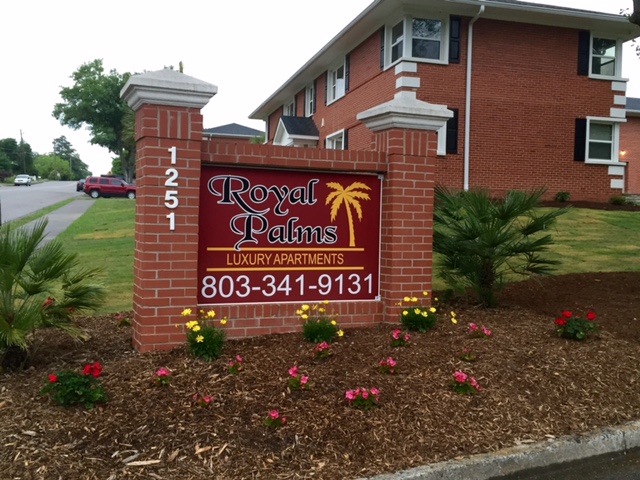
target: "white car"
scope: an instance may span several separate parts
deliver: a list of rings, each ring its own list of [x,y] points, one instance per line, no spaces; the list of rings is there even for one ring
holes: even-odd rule
[[[14,186],[21,186],[19,185],[31,186],[31,177],[28,175],[24,174],[20,174],[15,177],[14,182]]]

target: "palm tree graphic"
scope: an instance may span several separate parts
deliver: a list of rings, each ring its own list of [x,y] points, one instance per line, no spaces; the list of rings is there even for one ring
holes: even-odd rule
[[[326,184],[329,188],[336,190],[327,196],[325,204],[327,205],[332,202],[331,209],[331,222],[335,220],[340,208],[344,203],[348,218],[350,239],[349,244],[350,247],[356,247],[355,235],[353,219],[351,207],[355,210],[360,221],[363,217],[362,208],[359,200],[371,200],[367,193],[357,190],[372,190],[366,184],[359,182],[354,182],[345,189],[342,185],[336,182],[330,182]]]

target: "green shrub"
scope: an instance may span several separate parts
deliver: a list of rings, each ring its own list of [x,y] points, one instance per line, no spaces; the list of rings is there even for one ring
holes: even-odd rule
[[[566,202],[570,200],[570,192],[564,191],[560,191],[562,192],[557,192],[555,196],[555,200],[558,202]]]
[[[418,304],[418,299],[415,297],[405,297],[404,300],[405,305],[400,301],[400,305],[402,308],[400,319],[401,324],[409,331],[425,333],[436,325],[438,319],[437,317],[436,308],[432,306],[423,306]]]
[[[302,326],[303,338],[307,341],[317,344],[324,342],[328,343],[332,343],[337,336],[342,336],[343,334],[332,315],[327,314],[326,306],[327,302],[322,305],[318,304],[311,306],[305,304],[296,312],[303,321]]]
[[[614,205],[625,205],[627,202],[626,198],[623,196],[612,196],[610,199],[610,203]]]
[[[551,235],[542,233],[553,227],[558,216],[566,212],[567,208],[557,209],[542,214],[536,207],[545,190],[541,189],[531,192],[509,191],[503,200],[492,199],[486,191],[479,190],[455,193],[439,185],[435,190],[433,251],[441,255],[437,271],[440,277],[456,292],[461,293],[470,288],[476,295],[483,306],[492,307],[497,305],[497,294],[512,273],[523,277],[551,273],[553,265],[559,263],[542,256],[553,242]]]
[[[98,362],[91,365],[87,365],[82,374],[70,371],[62,371],[54,375],[49,375],[47,385],[39,391],[41,395],[50,395],[53,401],[58,404],[67,407],[77,405],[83,405],[86,409],[91,409],[98,403],[105,403],[107,399],[104,389],[98,378],[101,374],[102,368]]]
[[[200,358],[206,361],[212,361],[220,357],[223,349],[226,338],[225,332],[215,327],[213,320],[215,316],[215,311],[211,310],[205,312],[201,309],[197,320],[193,320],[186,323],[188,350],[193,356]],[[191,309],[185,309],[182,313],[182,317],[189,317],[192,313]],[[225,325],[227,321],[226,317],[219,321],[221,325]]]

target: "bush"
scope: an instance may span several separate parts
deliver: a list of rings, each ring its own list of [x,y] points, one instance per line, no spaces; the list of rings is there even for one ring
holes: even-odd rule
[[[317,344],[324,342],[328,344],[332,343],[336,336],[342,336],[342,331],[339,327],[336,321],[331,315],[327,314],[326,307],[327,301],[321,305],[317,304],[312,306],[306,305],[302,305],[300,309],[296,312],[303,321],[302,328],[303,338],[307,341]]]
[[[91,409],[98,403],[105,403],[107,399],[104,389],[101,383],[97,380],[101,373],[102,367],[98,362],[91,365],[87,365],[82,374],[70,371],[62,371],[54,375],[49,375],[47,385],[39,393],[43,395],[50,395],[53,401],[59,405],[67,407],[77,405],[83,405],[86,409]]]
[[[487,192],[482,190],[454,193],[439,185],[435,190],[433,251],[441,255],[437,273],[449,286],[461,294],[468,287],[476,294],[481,304],[488,307],[497,306],[497,293],[511,274],[524,277],[551,273],[553,265],[559,263],[542,256],[553,242],[551,235],[542,233],[554,225],[557,218],[569,208],[556,209],[543,214],[536,208],[545,190],[541,189],[532,192],[510,191],[503,200],[492,199]]]
[[[205,313],[201,309],[198,320],[193,320],[184,324],[187,329],[187,335],[188,351],[194,356],[209,362],[219,358],[222,352],[226,338],[225,332],[215,327],[213,320],[215,316],[215,311],[211,310]],[[191,309],[185,309],[182,313],[183,318],[191,315]],[[220,322],[221,325],[225,325],[228,319],[224,318]]]
[[[436,324],[438,319],[436,313],[437,311],[435,307],[423,306],[418,304],[418,300],[415,296],[414,298],[406,297],[404,299],[405,306],[401,301],[400,305],[402,309],[400,317],[400,322],[407,330],[411,331],[424,333],[433,328]]]
[[[555,198],[556,201],[561,202],[566,202],[570,200],[570,192],[565,191],[561,191],[561,192],[556,193]]]
[[[561,316],[555,320],[556,332],[559,337],[575,340],[584,340],[593,332],[597,332],[596,315],[592,310],[587,313],[586,319],[578,316],[573,315],[570,311],[563,311]]]
[[[623,196],[612,196],[610,199],[610,203],[614,205],[624,205],[627,203],[627,199]]]

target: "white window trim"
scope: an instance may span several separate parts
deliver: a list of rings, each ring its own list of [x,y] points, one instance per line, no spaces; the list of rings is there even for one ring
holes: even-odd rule
[[[328,69],[327,74],[327,106],[342,98],[346,95],[346,77],[346,62],[344,58],[341,64],[336,65],[332,68]],[[341,68],[343,69],[342,91],[336,93],[335,98],[332,90],[333,86],[331,82],[332,80],[332,73],[336,71]],[[336,85],[336,91],[337,89],[337,83]]]
[[[341,150],[344,150],[344,134],[345,130],[343,129],[342,129],[327,136],[325,140],[325,148],[328,149],[336,149],[331,146],[328,145],[338,137],[342,137],[342,146]]]
[[[313,83],[305,88],[305,109],[304,113],[307,118],[313,115],[313,104],[315,96],[314,87]]]
[[[611,80],[613,79],[618,80],[622,79],[622,40],[612,38],[605,34],[599,34],[596,32],[591,32],[589,47],[589,78]],[[592,73],[593,63],[593,38],[601,38],[616,41],[615,66],[615,73],[613,76],[597,74]]]
[[[287,110],[291,108],[291,109],[295,109],[295,97],[292,97],[291,99],[286,102],[283,106],[283,116],[294,116],[296,112],[294,110],[293,115],[290,113],[292,112],[287,113]]]
[[[620,142],[620,123],[625,123],[626,119],[622,118],[608,117],[591,117],[586,117],[587,123],[585,139],[585,164],[592,164],[617,165],[626,165],[626,162],[620,162],[619,158]],[[594,159],[590,159],[589,156],[590,130],[591,122],[611,124],[613,126],[612,153],[612,160]]]
[[[404,61],[412,62],[447,65],[449,62],[449,44],[450,18],[445,16],[434,14],[413,12],[395,19],[394,21],[385,25],[385,50],[384,54],[385,66],[385,70],[390,68]],[[439,20],[442,24],[442,28],[440,46],[440,59],[429,59],[411,56],[412,42],[412,37],[408,38],[412,30],[412,24],[413,18],[419,18],[433,20]],[[403,22],[403,48],[404,54],[396,60],[392,62],[391,58],[392,52],[392,28],[402,20]]]
[[[447,123],[446,123],[437,130],[437,156],[446,156],[447,152],[446,153],[447,137]]]

